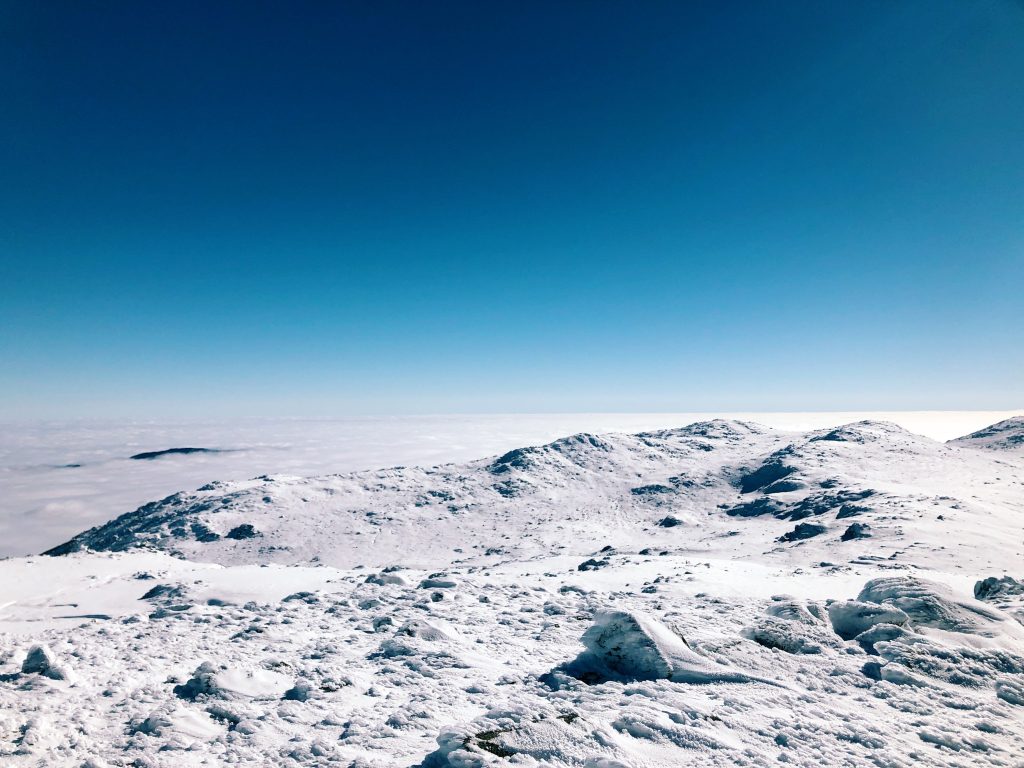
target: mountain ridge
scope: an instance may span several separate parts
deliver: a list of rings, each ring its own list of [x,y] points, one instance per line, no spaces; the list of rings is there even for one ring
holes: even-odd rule
[[[742,535],[751,554],[778,551],[778,541],[810,544],[806,539],[857,541],[887,557],[910,546],[941,546],[938,542],[918,543],[905,523],[940,509],[943,520],[969,530],[985,523],[986,510],[1004,501],[957,497],[955,481],[947,494],[920,495],[918,485],[934,475],[977,478],[977,486],[999,473],[986,452],[960,452],[956,440],[946,445],[885,422],[864,421],[804,432],[778,431],[745,422],[715,420],[657,432],[593,434],[583,433],[465,463],[391,468],[306,478],[261,476],[244,482],[214,483],[148,503],[45,552],[53,556],[83,550],[160,549],[193,559],[232,564],[250,562],[322,562],[342,567],[387,565],[407,561],[423,541],[431,540],[430,555],[419,554],[411,560],[426,567],[491,564],[505,557],[539,556],[555,548],[584,558],[613,540],[621,547],[713,548],[720,537]],[[819,528],[787,526],[801,521]]]

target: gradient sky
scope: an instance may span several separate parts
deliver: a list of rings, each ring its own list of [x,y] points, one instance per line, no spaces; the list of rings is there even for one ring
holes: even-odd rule
[[[1017,408],[1024,402],[1024,6],[1011,0],[852,0],[848,2],[216,2],[24,2],[0,2],[0,418],[461,412]]]

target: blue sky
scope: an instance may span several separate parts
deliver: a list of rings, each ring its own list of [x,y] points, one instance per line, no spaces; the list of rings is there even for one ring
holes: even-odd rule
[[[449,412],[1016,408],[1024,397],[1024,6],[1011,0],[859,2],[257,3],[3,3],[0,13],[0,418],[89,416],[324,415]]]

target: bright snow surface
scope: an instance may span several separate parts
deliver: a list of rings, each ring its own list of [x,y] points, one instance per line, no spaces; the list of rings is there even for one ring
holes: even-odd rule
[[[877,420],[796,433],[739,421],[714,421],[638,434],[582,434],[468,463],[309,477],[272,476],[216,483],[168,497],[90,530],[55,549],[65,555],[0,561],[0,765],[104,765],[581,766],[595,768],[694,765],[1018,765],[1024,752],[1024,460],[1020,421],[1012,420],[946,444]]]

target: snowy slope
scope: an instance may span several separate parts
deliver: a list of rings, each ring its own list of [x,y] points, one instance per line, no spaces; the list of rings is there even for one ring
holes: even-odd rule
[[[1024,417],[1018,416],[1004,420],[978,431],[951,441],[951,443],[959,446],[1024,453]]]
[[[777,431],[746,422],[712,421],[660,432],[576,436],[466,464],[216,483],[144,506],[55,548],[58,555],[0,561],[0,763],[18,765],[179,765],[228,764],[400,766],[552,765],[597,768],[692,765],[1014,765],[1024,748],[1024,457],[1010,450],[977,450],[970,437],[943,444],[877,421],[801,433]]]
[[[1014,517],[992,513],[1022,507],[1021,477],[991,457],[917,436],[888,423],[864,422],[801,434],[778,432],[744,422],[712,421],[672,430],[632,435],[578,435],[482,461],[429,468],[398,468],[315,478],[263,477],[244,482],[213,484],[155,502],[80,535],[53,552],[157,548],[197,560],[228,564],[321,562],[339,567],[404,565],[431,568],[520,560],[560,552],[582,556],[611,543],[616,549],[670,548],[677,551],[722,551],[804,562],[836,552],[867,557],[1005,571],[1022,553]],[[801,524],[824,527],[814,538],[777,542]],[[951,531],[973,543],[969,554],[944,549]],[[837,543],[854,523],[871,537]]]

